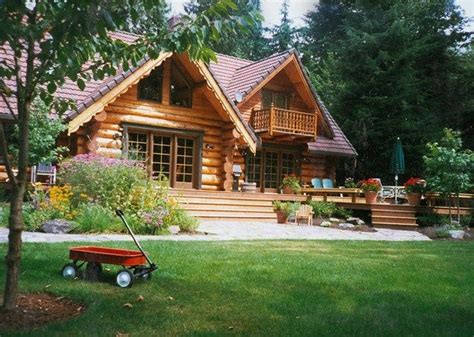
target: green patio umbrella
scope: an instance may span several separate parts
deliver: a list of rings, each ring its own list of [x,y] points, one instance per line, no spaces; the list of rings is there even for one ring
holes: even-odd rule
[[[390,173],[394,174],[395,176],[395,186],[396,184],[395,193],[395,203],[397,203],[397,194],[398,180],[398,176],[399,174],[403,174],[405,171],[405,162],[403,149],[400,138],[398,136],[397,139],[394,145],[394,146],[391,158],[390,167]]]

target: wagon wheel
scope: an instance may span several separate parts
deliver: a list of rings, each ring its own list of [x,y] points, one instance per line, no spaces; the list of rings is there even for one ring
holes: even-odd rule
[[[62,276],[67,279],[74,279],[77,275],[77,270],[78,270],[77,266],[73,263],[69,263],[65,265],[64,266],[62,269]]]
[[[116,275],[116,283],[119,287],[124,288],[128,288],[132,286],[134,281],[134,276],[130,270],[126,269],[121,269]]]
[[[139,277],[142,279],[147,281],[151,279],[152,276],[151,272],[149,272],[140,276],[136,276],[144,272],[149,270],[150,268],[143,266],[139,266],[134,269],[134,273],[135,277]]]
[[[93,281],[98,281],[101,273],[102,271],[102,266],[100,263],[92,262],[88,262],[86,266],[85,273],[84,275],[86,280]]]

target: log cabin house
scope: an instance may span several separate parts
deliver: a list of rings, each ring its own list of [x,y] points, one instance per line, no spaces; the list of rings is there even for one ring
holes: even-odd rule
[[[277,192],[284,176],[295,173],[307,184],[314,177],[335,179],[335,162],[341,157],[355,157],[356,152],[322,102],[312,86],[296,51],[290,50],[256,61],[250,61],[217,53],[217,61],[207,65],[203,62],[190,60],[187,55],[163,53],[156,59],[145,59],[136,67],[103,80],[88,82],[83,92],[70,80],[56,92],[58,97],[72,99],[77,102],[77,110],[67,112],[68,132],[58,142],[69,147],[72,155],[92,152],[106,156],[131,156],[145,164],[150,175],[155,176],[161,173],[168,177],[171,188],[231,191],[234,171],[239,164],[241,171],[240,182],[255,182],[260,192]],[[137,36],[126,33],[114,33],[115,37],[132,42]],[[0,101],[0,117],[10,115],[5,102]],[[4,168],[0,174],[5,178]]]

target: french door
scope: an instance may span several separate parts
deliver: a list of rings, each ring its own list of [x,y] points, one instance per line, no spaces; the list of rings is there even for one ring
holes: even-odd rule
[[[285,176],[291,174],[296,174],[298,170],[298,153],[296,152],[281,150],[263,149],[257,152],[255,156],[251,155],[248,155],[246,169],[246,178],[247,182],[255,182],[258,188],[263,192],[277,192]]]
[[[130,130],[127,134],[127,151],[128,157],[143,163],[152,177],[156,178],[161,175],[166,177],[169,181],[171,187],[188,188],[198,187],[198,176],[200,169],[200,162],[198,153],[198,139],[192,136],[180,135],[169,133],[146,131],[138,131]]]

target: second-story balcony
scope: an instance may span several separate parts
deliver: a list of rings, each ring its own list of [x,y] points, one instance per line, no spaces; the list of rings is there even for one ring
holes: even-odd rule
[[[316,139],[316,114],[298,111],[277,108],[273,107],[257,110],[253,110],[250,119],[250,124],[257,133],[264,133],[271,137],[274,137],[280,135],[288,135],[298,137]]]

